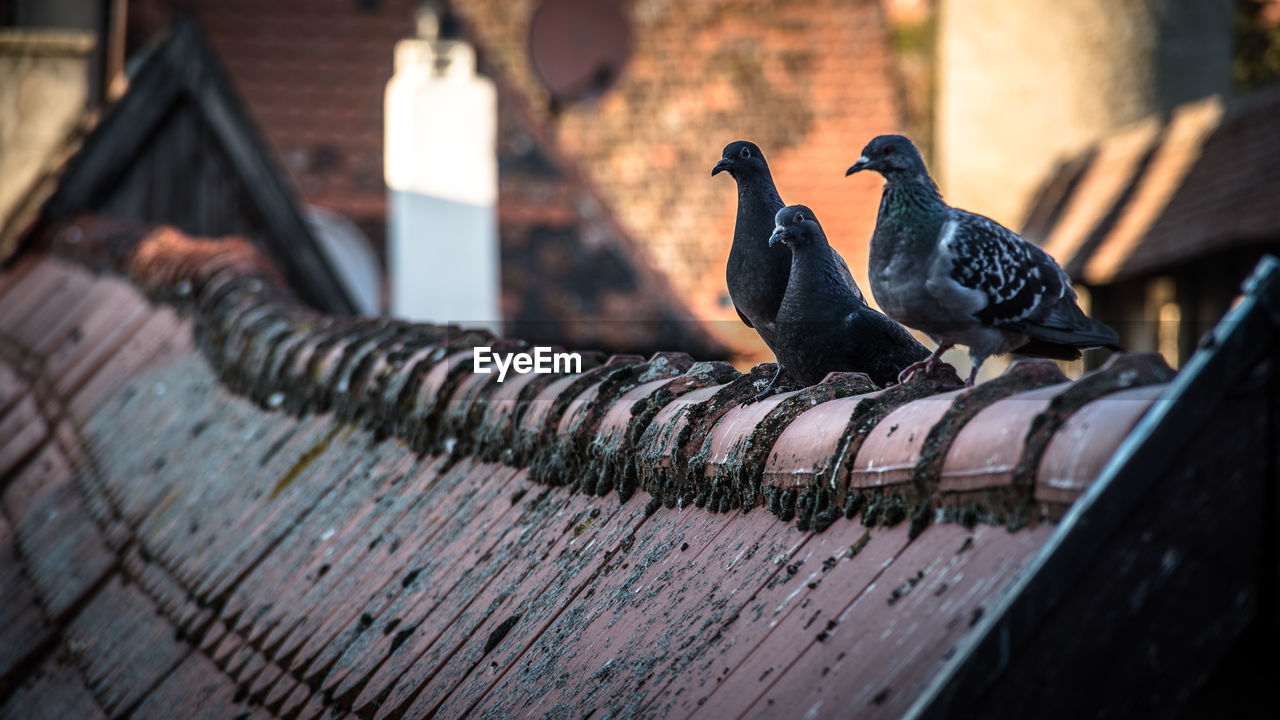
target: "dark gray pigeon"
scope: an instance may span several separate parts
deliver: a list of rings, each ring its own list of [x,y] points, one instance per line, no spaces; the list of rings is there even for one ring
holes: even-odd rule
[[[1047,253],[989,218],[946,205],[915,146],[905,137],[885,134],[872,140],[846,175],[865,170],[878,171],[886,180],[870,249],[870,281],[875,300],[891,318],[929,335],[939,347],[924,361],[907,368],[903,375],[938,364],[941,353],[957,344],[969,346],[972,368],[967,385],[972,385],[985,358],[1007,352],[1064,360],[1080,358],[1082,348],[1116,347],[1117,335],[1112,329],[1086,316],[1076,304],[1077,296],[1064,272]]]
[[[853,294],[843,281],[843,274],[824,232],[811,210],[801,204],[780,209],[776,216],[776,226],[769,240],[770,245],[786,244],[792,252],[789,282],[776,318],[778,360],[793,376],[807,385],[815,384],[832,371],[864,372],[880,387],[895,383],[903,369],[930,356],[929,351],[898,323],[867,305],[862,298]]]
[[[721,160],[712,169],[712,176],[726,170],[737,183],[738,201],[734,235],[726,268],[726,280],[730,297],[741,320],[749,327],[754,328],[769,348],[777,355],[775,318],[787,287],[792,255],[784,245],[769,245],[776,214],[784,205],[778,193],[765,158],[757,145],[748,141],[734,141],[724,147]],[[843,259],[831,249],[830,254],[837,260],[843,282],[857,298],[863,297]],[[776,373],[770,386],[779,378]]]

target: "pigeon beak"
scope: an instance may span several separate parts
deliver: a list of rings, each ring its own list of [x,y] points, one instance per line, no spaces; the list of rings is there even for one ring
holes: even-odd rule
[[[777,243],[781,242],[785,244],[790,236],[790,233],[788,229],[780,225],[775,227],[775,228],[769,239],[768,244],[770,247],[774,247]]]
[[[865,156],[861,156],[846,172],[846,177],[860,171],[867,169],[871,163],[870,159]]]
[[[722,158],[713,168],[710,175],[714,176],[723,171],[729,170],[730,164],[729,160],[726,158]]]

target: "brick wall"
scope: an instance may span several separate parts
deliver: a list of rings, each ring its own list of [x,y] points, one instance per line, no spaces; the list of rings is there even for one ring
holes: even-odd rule
[[[635,2],[626,5],[632,28],[633,56],[614,86],[598,99],[570,106],[553,116],[549,97],[532,72],[526,51],[527,19],[535,4],[528,1],[462,0],[454,3],[491,63],[527,96],[567,153],[578,161],[631,238],[694,311],[740,351],[763,360],[768,353],[725,302],[724,269],[733,228],[736,194],[729,179],[708,177],[724,145],[735,139],[753,139],[765,150],[784,201],[809,204],[819,214],[834,246],[845,255],[859,282],[865,287],[866,243],[874,226],[881,185],[861,178],[846,181],[842,174],[873,135],[898,129],[898,102],[885,23],[879,1],[768,2],[735,0],[692,3]]]

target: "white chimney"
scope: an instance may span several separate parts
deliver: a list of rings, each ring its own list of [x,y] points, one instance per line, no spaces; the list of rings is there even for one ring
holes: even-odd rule
[[[386,87],[385,173],[390,196],[388,236],[392,313],[406,319],[484,327],[501,332],[499,254],[497,232],[496,92],[490,79],[475,75],[475,50],[464,41],[439,39],[439,16],[432,6],[423,6],[418,13],[418,36],[396,43],[394,59],[395,73]]]

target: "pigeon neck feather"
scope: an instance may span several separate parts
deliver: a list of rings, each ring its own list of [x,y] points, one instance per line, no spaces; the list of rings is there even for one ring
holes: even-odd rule
[[[823,297],[832,298],[846,295],[853,296],[847,284],[844,275],[834,258],[834,254],[825,241],[816,241],[792,248],[792,258],[788,290],[788,294],[799,293],[809,297]]]
[[[739,209],[744,207],[743,200],[755,201],[749,205],[760,207],[767,207],[769,211],[775,213],[784,206],[775,185],[767,174],[763,176],[753,175],[742,178],[738,183]]]
[[[906,178],[893,178],[886,181],[878,214],[876,229],[872,236],[870,250],[871,267],[888,267],[891,261],[903,267],[921,268],[933,248],[933,244],[949,212],[936,186],[926,173]]]
[[[882,215],[887,214],[891,219],[909,222],[919,222],[934,216],[941,218],[947,208],[936,185],[926,173],[903,178],[891,178],[886,181],[881,210]]]
[[[773,228],[775,215],[784,205],[770,177],[751,176],[743,178],[738,184],[738,206],[735,226],[734,245],[742,251],[760,250],[769,251],[767,243],[770,232]]]

